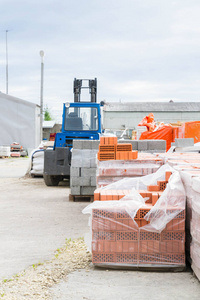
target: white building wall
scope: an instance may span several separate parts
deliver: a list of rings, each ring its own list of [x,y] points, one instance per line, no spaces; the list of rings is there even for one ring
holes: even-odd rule
[[[104,111],[103,116],[103,128],[106,129],[110,129],[117,130],[127,128],[132,129],[136,129],[138,124],[144,117],[150,113],[151,112],[139,112],[121,111],[123,112],[117,111],[118,112],[112,111]],[[154,112],[153,111],[155,120],[159,122],[170,123],[175,123],[178,121],[184,122],[193,121],[200,121],[200,112],[179,112],[175,111],[173,112]]]

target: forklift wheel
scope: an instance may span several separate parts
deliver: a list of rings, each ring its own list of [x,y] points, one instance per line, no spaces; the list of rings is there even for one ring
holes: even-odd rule
[[[49,186],[57,186],[62,179],[61,180],[61,176],[55,176],[43,174],[43,177],[46,185]]]

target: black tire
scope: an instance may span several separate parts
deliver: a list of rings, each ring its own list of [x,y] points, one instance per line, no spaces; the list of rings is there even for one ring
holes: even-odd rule
[[[61,179],[60,176],[55,176],[43,174],[43,177],[46,185],[49,186],[58,186],[59,183]]]

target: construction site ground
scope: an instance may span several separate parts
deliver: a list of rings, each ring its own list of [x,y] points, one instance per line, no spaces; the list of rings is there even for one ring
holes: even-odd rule
[[[5,299],[71,299],[75,300],[84,299],[88,300],[113,299],[180,299],[200,299],[200,284],[188,266],[185,272],[147,272],[128,270],[114,270],[95,268],[91,263],[91,256],[86,248],[82,238],[88,230],[88,216],[82,214],[82,209],[87,206],[89,202],[69,202],[70,187],[66,183],[57,187],[46,187],[42,178],[24,176],[28,168],[29,158],[9,158],[0,160],[0,281],[0,298]]]

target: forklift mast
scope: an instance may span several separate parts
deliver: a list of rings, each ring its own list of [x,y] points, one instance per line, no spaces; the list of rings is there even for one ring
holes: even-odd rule
[[[73,86],[74,92],[74,101],[75,103],[80,102],[81,98],[81,89],[89,89],[90,97],[90,102],[96,103],[97,101],[97,79],[95,78],[94,80],[88,79],[78,79],[74,78],[74,88]],[[87,80],[88,85],[83,85]],[[87,102],[89,102],[88,100]]]

